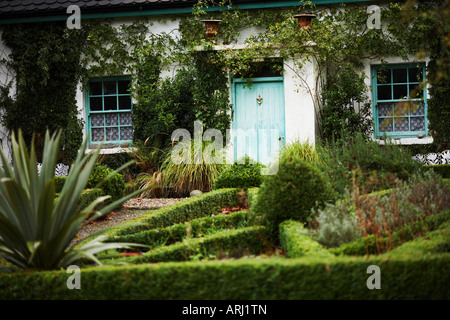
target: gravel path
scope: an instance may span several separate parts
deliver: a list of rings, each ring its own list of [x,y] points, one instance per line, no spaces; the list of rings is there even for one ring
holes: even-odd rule
[[[121,223],[136,218],[148,210],[153,209],[157,209],[178,202],[186,198],[133,198],[124,203],[122,210],[115,212],[111,212],[104,220],[91,222],[89,225],[82,227],[78,233],[76,238],[72,241],[70,246],[73,246],[91,234],[98,231]]]

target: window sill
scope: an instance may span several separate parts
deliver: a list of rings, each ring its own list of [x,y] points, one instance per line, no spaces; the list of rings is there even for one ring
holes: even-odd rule
[[[418,138],[416,137],[413,137],[409,138],[392,138],[389,140],[391,143],[404,145],[423,144],[429,144],[433,142],[433,138],[431,137]],[[376,138],[375,141],[382,145],[385,144],[385,140]]]
[[[134,151],[138,150],[134,147],[130,147],[122,148],[124,147],[119,147],[117,148],[103,148],[100,150],[100,154],[114,154],[124,152],[128,152]],[[88,153],[95,150],[96,149],[86,149],[86,153]]]

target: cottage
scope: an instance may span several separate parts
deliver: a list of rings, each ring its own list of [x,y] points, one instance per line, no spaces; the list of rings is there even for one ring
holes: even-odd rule
[[[214,38],[223,26],[232,29],[226,21],[216,24],[218,31],[214,30],[199,43],[196,50],[200,52],[206,50],[221,52],[244,51],[252,46],[259,52],[265,52],[268,56],[254,56],[252,63],[263,65],[249,75],[237,74],[229,67],[227,75],[228,98],[232,107],[226,111],[231,120],[229,127],[232,138],[228,141],[233,160],[245,154],[267,164],[280,146],[295,140],[314,143],[321,134],[323,115],[323,98],[321,94],[327,82],[327,76],[331,66],[324,67],[314,58],[303,56],[301,51],[288,57],[282,46],[266,52],[255,39],[268,30],[258,25],[240,26],[233,39]],[[170,36],[175,42],[181,38],[181,21],[200,19],[203,15],[197,14],[202,10],[204,19],[221,18],[220,13],[237,11],[246,12],[278,10],[288,10],[299,13],[315,13],[310,18],[321,20],[336,10],[341,10],[340,3],[347,3],[358,8],[360,12],[369,14],[366,32],[372,28],[386,28],[378,17],[380,7],[372,5],[388,6],[382,1],[342,1],[328,0],[312,1],[316,6],[308,11],[297,1],[237,0],[216,5],[205,0],[200,8],[196,1],[182,0],[119,0],[105,1],[83,0],[78,1],[36,0],[23,1],[13,0],[0,2],[0,35],[4,27],[17,24],[50,23],[56,21],[67,22],[67,28],[83,27],[89,22],[101,21],[117,27],[145,18],[150,35]],[[365,94],[370,105],[370,116],[373,121],[373,138],[382,141],[384,134],[404,144],[429,143],[433,141],[428,128],[427,112],[428,88],[419,86],[425,79],[426,69],[429,58],[410,55],[407,60],[398,56],[365,57],[360,60],[360,73],[365,75],[364,80],[367,90]],[[133,114],[133,105],[138,97],[129,89],[133,74],[128,71],[122,74],[115,73],[89,79],[87,86],[77,85],[74,94],[79,118],[83,123],[83,136],[89,135],[89,142],[92,147],[104,140],[104,153],[119,152],[132,144],[134,131]],[[17,76],[5,68],[0,68],[0,85],[5,86]],[[0,126],[0,143],[9,155],[8,129]],[[160,77],[174,76],[181,65],[173,62],[168,68],[162,68]],[[0,48],[3,58],[10,59],[10,49],[2,42]],[[395,109],[398,102],[407,103],[409,107],[399,112]],[[298,45],[313,48],[322,44],[310,42]],[[299,20],[299,32],[307,32],[301,28],[309,29]],[[358,110],[365,102],[361,100],[353,106]],[[13,85],[9,94],[13,98],[15,90]],[[248,80],[251,76],[252,85],[248,87]]]

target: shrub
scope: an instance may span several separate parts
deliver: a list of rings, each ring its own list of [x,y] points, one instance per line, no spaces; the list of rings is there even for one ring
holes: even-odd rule
[[[193,139],[189,142],[180,141],[174,148],[178,149],[169,149],[166,155],[166,157],[161,167],[163,183],[163,187],[172,187],[174,192],[179,196],[187,196],[192,190],[198,190],[205,192],[212,190],[214,185],[214,182],[219,176],[225,168],[223,164],[212,161],[212,163],[206,163],[204,159],[197,161],[196,156],[196,147]],[[180,163],[175,163],[172,158],[172,154],[173,150],[182,150],[180,157]],[[203,153],[208,144],[203,141],[201,152]],[[187,161],[181,160],[184,156]]]
[[[283,222],[279,225],[280,231],[280,242],[282,250],[284,251],[287,257],[291,258],[308,256],[312,256],[324,258],[329,258],[333,256],[330,252],[324,248],[317,242],[311,239],[311,238],[308,234],[308,230],[304,228],[303,223],[298,222],[296,221],[288,220]]]
[[[245,189],[253,187],[259,187],[262,182],[261,168],[265,167],[261,164],[256,162],[248,157],[245,158],[232,165],[221,173],[221,174],[214,182],[214,189],[227,188],[236,188]]]
[[[362,236],[371,244],[371,240],[379,253],[390,250],[397,245],[392,234],[401,229],[405,229],[415,223],[419,223],[428,217],[435,215],[450,208],[450,187],[435,174],[431,172],[413,175],[409,181],[399,184],[398,188],[389,191],[377,192],[366,195],[359,195],[356,189],[352,194],[346,193],[346,198],[334,204],[329,204],[323,209],[319,209],[312,219],[311,226],[311,234],[316,241],[328,247],[335,247],[355,241],[363,242]],[[400,232],[398,236],[406,235],[408,233]]]
[[[67,177],[63,176],[56,176],[54,177],[55,181],[55,191],[56,193],[60,193],[63,187],[65,182],[67,179]]]
[[[233,230],[223,231],[200,238],[196,238],[181,242],[165,247],[154,249],[139,256],[128,257],[123,260],[129,263],[147,263],[177,261],[185,261],[196,255],[203,257],[221,256],[232,257],[238,257],[247,254],[259,254],[269,249],[264,240],[264,229],[260,226],[251,226]]]
[[[87,139],[82,145],[56,202],[54,173],[57,160],[61,132],[52,134],[46,133],[43,151],[42,166],[38,174],[36,154],[33,143],[29,152],[20,130],[18,140],[12,134],[14,168],[10,167],[3,152],[0,148],[0,155],[3,164],[0,168],[0,241],[0,258],[5,260],[22,269],[30,268],[39,269],[55,269],[67,266],[82,258],[97,261],[94,254],[110,248],[130,247],[129,244],[102,243],[103,237],[98,237],[75,250],[67,248],[87,217],[92,214],[92,220],[103,215],[127,199],[121,198],[116,202],[97,211],[93,211],[95,207],[104,201],[105,197],[84,199],[80,204],[80,198],[98,156],[98,150],[85,155]]]
[[[437,173],[442,176],[442,177],[447,179],[450,178],[450,164],[443,164],[439,165],[435,165],[425,166],[426,171],[427,170],[431,170]]]
[[[89,178],[87,185],[88,188],[95,188],[100,187],[106,195],[110,195],[111,197],[110,201],[113,202],[123,197],[125,186],[125,182],[122,175],[118,173],[115,174],[108,180],[103,184],[100,182],[104,181],[106,177],[113,173],[113,170],[106,166],[97,163],[94,168]]]
[[[412,159],[412,155],[406,150],[388,141],[383,145],[378,144],[376,141],[366,140],[364,136],[359,133],[351,137],[347,136],[342,140],[329,143],[326,148],[320,148],[322,163],[318,163],[321,170],[328,173],[333,186],[338,193],[343,194],[346,188],[352,189],[355,182],[357,184],[361,192],[365,193],[395,187],[399,181],[406,181],[413,173],[421,171],[423,166],[418,162]]]
[[[255,213],[264,217],[265,223],[268,227],[268,232],[273,235],[275,240],[278,233],[278,226],[282,221],[290,219],[302,222],[306,222],[311,213],[311,209],[322,207],[326,201],[333,199],[335,197],[334,192],[325,176],[315,167],[303,160],[294,158],[290,159],[282,159],[279,164],[278,174],[266,176],[259,190],[253,209]]]
[[[311,144],[308,142],[302,142],[298,139],[282,147],[280,154],[280,158],[290,159],[291,158],[299,158],[314,164],[321,162],[320,155],[321,155],[317,150],[321,148],[320,146]]]

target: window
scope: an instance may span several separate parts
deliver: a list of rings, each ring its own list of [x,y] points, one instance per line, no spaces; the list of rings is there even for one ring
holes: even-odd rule
[[[427,126],[426,113],[427,111],[426,90],[420,89],[420,83],[425,80],[425,65],[410,64],[412,65],[374,66],[372,71],[373,87],[373,99],[374,109],[375,131],[376,137],[381,137],[385,135],[396,138],[407,137],[416,137],[420,134],[427,135]]]
[[[89,81],[89,88],[87,96],[88,132],[90,136],[90,141],[93,145],[102,141],[111,144],[117,144],[131,142],[133,133],[131,109],[132,105],[131,95],[129,90],[130,80],[125,78],[116,79],[107,78],[103,79],[97,79]]]

